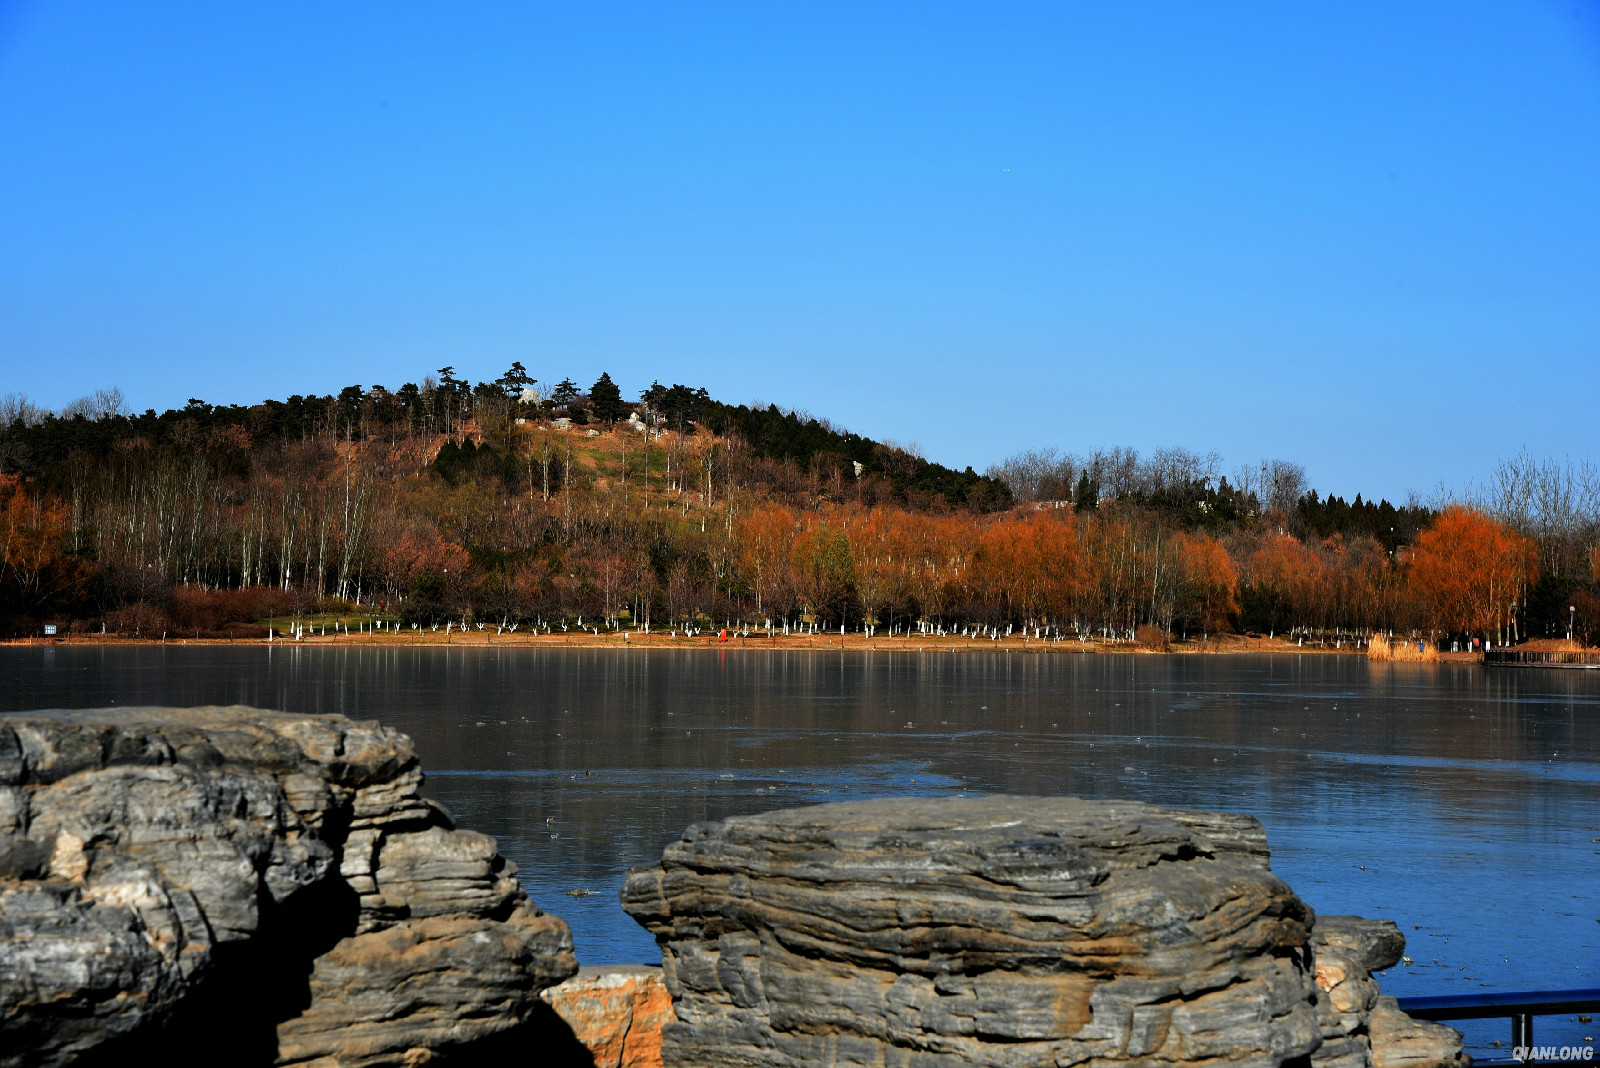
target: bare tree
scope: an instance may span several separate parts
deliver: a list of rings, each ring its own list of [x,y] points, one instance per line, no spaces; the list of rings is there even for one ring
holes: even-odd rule
[[[1533,538],[1539,546],[1542,569],[1548,574],[1564,577],[1581,571],[1584,549],[1600,537],[1600,471],[1591,460],[1564,463],[1536,459],[1525,451],[1515,457],[1499,461],[1485,484],[1469,487],[1467,500],[1527,537]]]
[[[1178,493],[1198,484],[1208,484],[1215,480],[1221,461],[1220,453],[1212,452],[1202,455],[1184,448],[1170,447],[1156,450],[1142,466],[1146,493]]]
[[[1262,463],[1262,503],[1266,508],[1280,510],[1289,516],[1293,514],[1300,499],[1306,491],[1307,481],[1304,466],[1285,460],[1271,460]]]
[[[1060,454],[1055,448],[1043,448],[1019,453],[987,469],[986,475],[1004,482],[1017,502],[1026,503],[1044,500],[1064,500],[1070,498],[1072,487],[1077,475],[1077,462],[1072,456]]]
[[[19,422],[25,427],[30,427],[40,423],[50,414],[48,410],[32,403],[25,394],[13,392],[0,397],[0,428],[10,427]]]
[[[114,386],[93,391],[70,402],[60,413],[61,418],[81,417],[88,420],[97,420],[126,414],[126,404],[124,395],[120,389]]]

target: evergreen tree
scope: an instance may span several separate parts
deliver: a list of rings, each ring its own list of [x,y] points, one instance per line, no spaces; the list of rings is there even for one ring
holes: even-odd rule
[[[338,396],[338,430],[349,440],[354,440],[360,422],[365,395],[360,385],[352,385],[343,389]]]
[[[620,389],[610,378],[607,373],[603,373],[591,388],[590,393],[591,407],[597,419],[603,422],[612,422],[621,416],[623,408]]]
[[[1090,479],[1089,475],[1086,470],[1080,477],[1075,494],[1075,510],[1080,511],[1091,510],[1098,507],[1098,484]]]
[[[453,367],[447,365],[439,370],[440,380],[435,390],[435,402],[439,407],[446,433],[453,433],[464,405],[457,398],[471,398],[467,381],[454,378]]]
[[[523,364],[519,361],[515,361],[505,373],[494,383],[501,388],[509,399],[514,401],[519,400],[524,389],[535,384],[537,380],[529,376]]]
[[[551,403],[558,407],[567,407],[580,396],[580,391],[574,382],[569,378],[565,378],[554,387],[550,396]]]

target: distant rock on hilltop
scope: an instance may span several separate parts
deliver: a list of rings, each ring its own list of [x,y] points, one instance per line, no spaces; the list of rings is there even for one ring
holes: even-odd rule
[[[417,792],[423,778],[409,739],[397,731],[336,716],[289,715],[243,708],[93,710],[0,717],[0,1066],[88,1063],[181,1063],[411,1065],[508,1037],[539,1008],[538,992],[576,971],[568,927],[530,903],[491,837],[454,828],[446,813]]]

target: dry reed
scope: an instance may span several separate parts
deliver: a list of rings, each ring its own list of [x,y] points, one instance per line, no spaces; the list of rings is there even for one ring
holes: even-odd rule
[[[1403,639],[1394,640],[1382,635],[1374,635],[1371,639],[1367,651],[1368,660],[1399,662],[1418,662],[1431,663],[1440,661],[1437,645],[1420,640],[1415,642]]]

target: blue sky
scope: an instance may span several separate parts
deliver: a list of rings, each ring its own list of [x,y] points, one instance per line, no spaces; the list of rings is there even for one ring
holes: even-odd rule
[[[1270,456],[1300,460],[1321,490],[1395,494],[1468,483],[1509,453],[1600,458],[1600,4],[1587,3],[590,5],[0,3],[0,387],[55,407],[95,387],[118,384],[138,409],[412,381],[447,363],[474,380],[521,360],[542,381],[610,373],[631,394],[658,378],[809,409],[869,435],[919,444],[932,460],[981,468],[1025,447],[1184,446],[1240,463]]]

